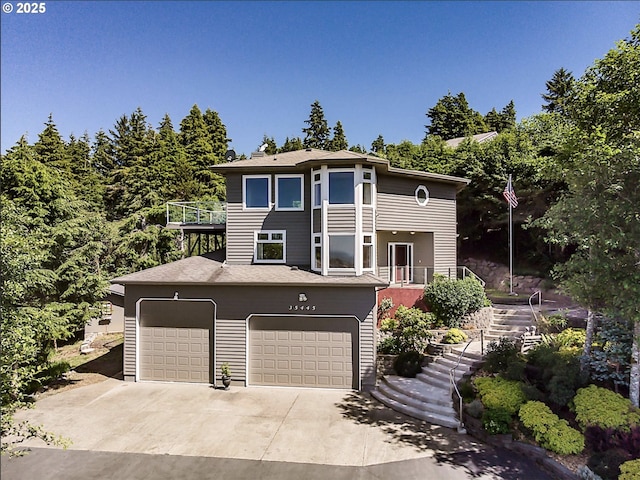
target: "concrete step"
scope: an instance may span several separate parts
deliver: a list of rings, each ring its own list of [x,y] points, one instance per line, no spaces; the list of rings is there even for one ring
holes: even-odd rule
[[[412,417],[418,419],[426,421],[430,423],[451,428],[458,428],[459,422],[454,415],[445,415],[424,411],[412,406],[406,405],[393,399],[388,397],[378,389],[377,389],[372,392],[372,396],[385,405],[396,411]]]
[[[504,318],[502,319],[495,319],[491,324],[490,328],[501,325],[505,325],[522,326],[524,327],[533,325],[533,319],[512,319]]]
[[[456,362],[440,358],[434,362],[422,368],[422,372],[428,375],[434,373],[444,374],[448,376],[452,368],[456,367]],[[461,364],[457,366],[456,371],[456,378],[464,375],[469,373],[470,369],[466,366]]]
[[[400,403],[428,412],[440,415],[446,415],[455,416],[455,411],[453,407],[453,402],[447,391],[430,387],[414,379],[405,379],[414,381],[413,386],[401,385],[393,381],[384,381],[376,388],[388,398],[390,398]]]
[[[464,358],[472,360],[478,362],[483,362],[483,357],[480,351],[480,343],[478,340],[477,345],[477,351],[475,351],[468,349],[464,352]],[[454,347],[451,353],[457,357],[461,354],[464,347]],[[485,348],[487,343],[485,342]]]
[[[478,356],[471,357],[467,356],[467,352],[461,357],[458,356],[460,355],[453,352],[451,353],[446,353],[440,358],[452,361],[454,365],[457,363],[460,357],[460,368],[466,368],[470,370],[475,370],[481,367],[483,362],[481,358],[475,358]]]
[[[429,385],[439,388],[446,389],[450,389],[450,379],[449,372],[430,371],[426,372],[423,371],[416,376],[416,379]],[[465,375],[456,372],[456,382],[459,382]]]
[[[530,325],[525,326],[516,324],[509,323],[507,324],[492,324],[490,330],[491,331],[503,331],[507,332],[512,331],[519,331],[524,332],[528,328],[530,328]]]

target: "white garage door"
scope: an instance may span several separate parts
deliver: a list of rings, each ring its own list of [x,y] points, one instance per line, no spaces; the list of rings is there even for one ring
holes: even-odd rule
[[[140,380],[200,383],[213,383],[211,354],[213,341],[213,304],[206,302],[172,301],[144,301],[141,306],[139,354],[140,366],[139,370]]]
[[[308,317],[280,318],[263,318],[253,318],[250,324],[249,356],[250,372],[249,384],[254,385],[287,386],[333,388],[358,388],[358,378],[354,374],[357,370],[357,322],[353,319],[341,319]]]

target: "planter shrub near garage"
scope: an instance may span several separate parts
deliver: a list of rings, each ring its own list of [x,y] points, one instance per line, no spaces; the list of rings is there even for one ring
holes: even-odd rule
[[[442,323],[447,327],[459,327],[464,316],[477,311],[489,303],[482,286],[477,280],[472,277],[468,277],[462,280],[451,280],[439,274],[435,274],[433,282],[426,286],[424,292],[424,301],[430,311],[434,314],[437,321]]]

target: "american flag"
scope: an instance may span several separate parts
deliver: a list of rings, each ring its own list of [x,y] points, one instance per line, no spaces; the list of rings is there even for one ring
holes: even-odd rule
[[[512,185],[511,174],[503,192],[503,195],[508,204],[513,208],[516,208],[518,205],[518,200]]]

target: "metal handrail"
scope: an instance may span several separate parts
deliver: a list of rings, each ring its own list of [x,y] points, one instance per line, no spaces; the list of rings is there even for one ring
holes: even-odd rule
[[[211,201],[213,202],[200,201],[202,202],[166,202],[167,224],[174,223],[188,224],[192,223],[199,224],[224,224],[226,221],[226,204],[223,202]],[[178,209],[178,215],[175,214]]]
[[[458,433],[466,433],[464,426],[463,420],[462,409],[463,400],[461,395],[458,389],[455,379],[455,373],[466,350],[473,341],[469,341],[460,354],[456,363],[455,366],[450,369],[450,395],[454,395],[453,394],[454,389],[459,399],[459,420]]]
[[[537,294],[538,296],[538,309],[540,312],[541,308],[541,302],[542,304],[541,295],[541,290],[536,290],[529,298],[529,305],[536,323],[537,325],[538,321],[538,317],[533,307],[533,299]]]
[[[459,267],[462,271],[462,279],[466,278],[467,273],[468,271],[468,275],[473,277],[478,280],[478,281],[482,286],[483,288],[486,287],[486,283],[483,279],[470,269],[468,267],[464,266],[459,266]]]

